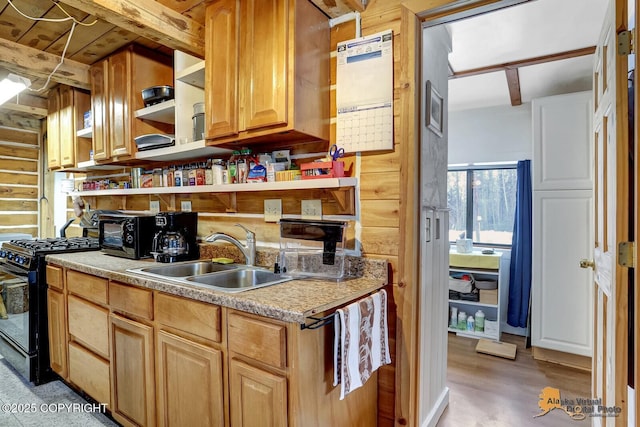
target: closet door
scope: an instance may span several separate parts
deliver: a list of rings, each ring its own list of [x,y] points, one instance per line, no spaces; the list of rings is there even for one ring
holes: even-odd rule
[[[592,128],[591,112],[592,108],[591,91],[535,99],[532,103],[533,118],[533,239],[531,325],[532,343],[536,357],[535,348],[546,349],[590,357],[592,352],[593,319],[593,284],[591,271],[579,268],[581,258],[592,259],[594,236],[593,225],[593,150],[591,142]]]
[[[556,191],[536,191],[534,195],[534,216],[541,226],[535,228],[533,238],[535,242],[533,256],[534,273],[532,295],[532,346],[556,350],[590,357],[592,351],[593,297],[592,270],[579,268],[580,259],[592,259],[593,223],[593,200],[591,190],[560,190]]]

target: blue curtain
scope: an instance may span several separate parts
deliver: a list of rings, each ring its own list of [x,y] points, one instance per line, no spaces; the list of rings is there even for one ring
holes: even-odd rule
[[[530,166],[530,160],[518,161],[517,170],[517,196],[511,254],[508,313],[507,320],[508,324],[515,327],[527,327],[531,286],[532,264],[532,190]]]

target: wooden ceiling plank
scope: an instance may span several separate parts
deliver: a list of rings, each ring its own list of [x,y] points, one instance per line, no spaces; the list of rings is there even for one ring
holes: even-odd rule
[[[483,74],[501,71],[540,64],[560,60],[568,59],[583,56],[590,55],[595,52],[595,46],[588,47],[547,55],[505,63],[493,65],[472,69],[459,71],[455,71],[453,75],[448,78],[452,79],[466,77]]]
[[[96,22],[94,25],[88,26],[77,25],[75,31],[67,49],[66,57],[73,60],[86,64],[92,64],[104,56],[96,56],[91,49],[94,44],[101,43],[101,38],[116,27],[112,24],[101,20],[97,20],[94,16],[89,15],[81,22],[88,23]],[[57,55],[61,55],[67,41],[67,37],[62,37],[46,49],[46,52]]]
[[[512,106],[517,106],[522,104],[520,85],[518,69],[514,68],[512,69],[507,69],[505,70],[511,103]]]
[[[12,41],[17,41],[38,22],[23,16],[17,12],[14,8],[8,5],[0,15],[0,37]],[[45,2],[38,0],[22,0],[15,5],[21,12],[29,16],[39,18],[45,15],[50,9],[55,7],[53,3]]]
[[[120,48],[129,44],[136,40],[139,36],[126,30],[116,27],[109,23],[111,26],[111,30],[103,34],[98,38],[83,49],[75,53],[71,58],[79,62],[91,64],[109,55]]]
[[[57,41],[62,39],[66,43],[72,24],[71,20],[58,22],[44,21],[39,21],[20,37],[18,42],[27,46],[45,51],[48,51],[48,48]],[[46,19],[62,19],[67,17],[59,7],[53,7],[42,17]],[[81,21],[87,17],[87,14],[75,10],[75,18]],[[73,8],[67,7],[65,9],[71,14]]]
[[[121,28],[174,49],[189,53],[202,58],[204,57],[204,26],[153,0],[62,0],[64,3],[109,22]]]
[[[331,18],[335,18],[348,13],[355,11],[363,11],[364,7],[359,0],[311,0],[314,4],[328,16]]]
[[[60,61],[60,57],[26,46],[6,40],[0,39],[0,65],[11,71],[27,77],[32,76],[46,79]],[[66,59],[60,67],[50,80],[72,86],[86,89],[90,89],[89,72],[89,65]],[[32,90],[40,88],[32,86]]]

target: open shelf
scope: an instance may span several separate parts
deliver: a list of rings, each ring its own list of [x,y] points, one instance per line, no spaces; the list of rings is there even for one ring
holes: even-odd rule
[[[169,100],[164,102],[163,102],[135,111],[135,117],[141,119],[149,120],[169,124],[175,124],[175,100]]]
[[[173,146],[142,151],[138,151],[135,156],[137,160],[156,161],[174,161],[191,159],[208,156],[219,155],[228,155],[232,153],[232,150],[213,146],[207,146],[205,140],[200,140],[182,144],[177,144]]]
[[[491,308],[496,308],[499,306],[496,304],[481,303],[479,302],[473,301],[469,301],[457,299],[448,299],[449,303],[451,303],[469,305],[480,307]]]
[[[92,138],[92,131],[93,133],[92,127],[88,127],[88,128],[81,129],[77,131],[76,136],[82,138]]]
[[[85,161],[78,162],[76,167],[62,169],[58,172],[83,172],[103,170],[120,170],[126,167],[121,165],[103,164],[96,164],[94,160],[89,160]]]
[[[465,330],[454,328],[449,327],[447,331],[452,332],[459,334],[457,335],[465,336],[473,338],[483,338],[496,340],[498,338],[497,334],[489,334],[482,332],[473,331]]]
[[[199,88],[204,89],[205,73],[205,61],[203,60],[180,71],[176,71],[175,78],[177,80],[191,85]]]
[[[259,183],[227,184],[225,185],[211,185],[172,187],[160,187],[129,189],[117,189],[101,190],[83,191],[72,193],[82,196],[100,196],[123,195],[158,194],[213,193],[228,193],[239,192],[292,190],[309,189],[355,187],[357,180],[356,178],[327,178],[325,179],[286,181]]]

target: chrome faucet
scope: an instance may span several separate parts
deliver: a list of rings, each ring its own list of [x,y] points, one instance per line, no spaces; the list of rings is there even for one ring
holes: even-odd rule
[[[233,244],[242,252],[245,257],[245,261],[246,265],[251,266],[255,265],[256,253],[255,233],[251,231],[241,224],[234,224],[237,226],[245,230],[246,234],[246,246],[242,245],[242,243],[235,238],[225,233],[215,233],[205,238],[205,241],[210,242],[214,242],[220,240],[228,242]]]

